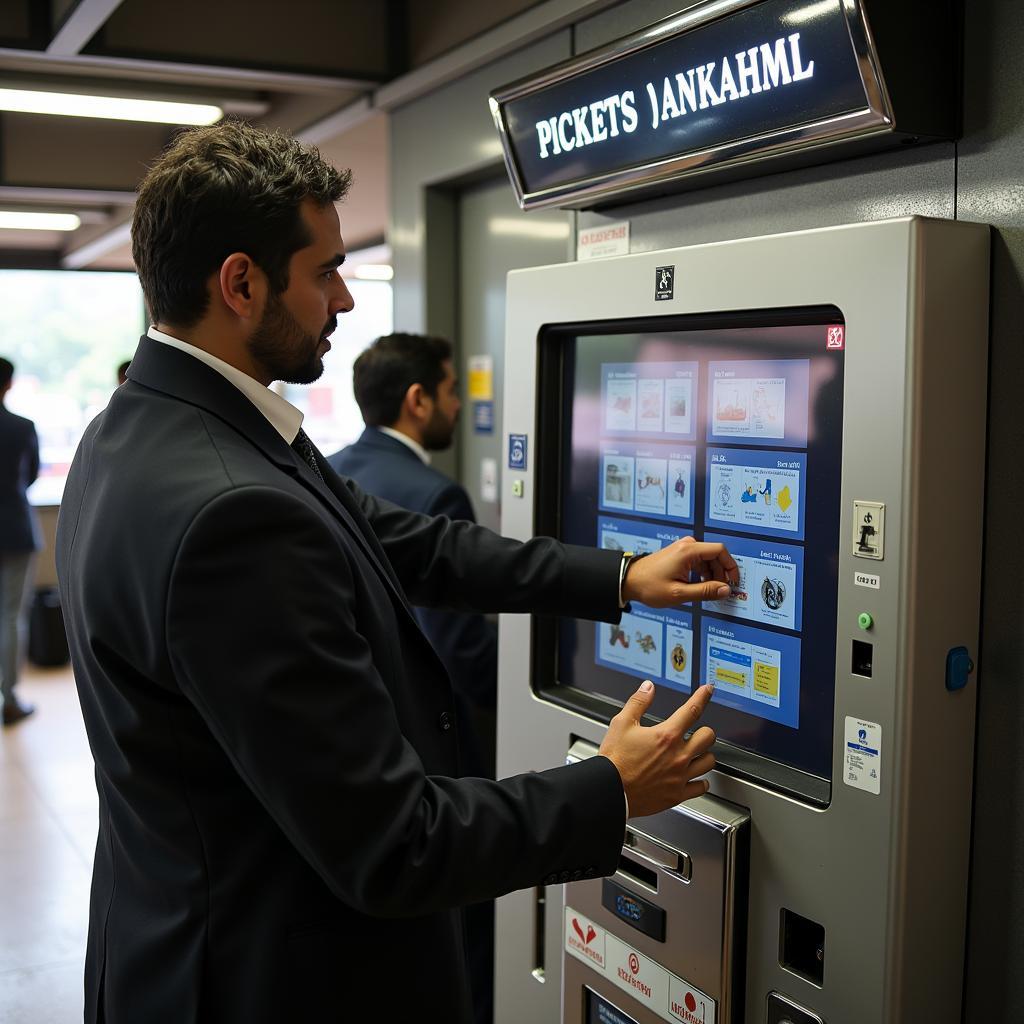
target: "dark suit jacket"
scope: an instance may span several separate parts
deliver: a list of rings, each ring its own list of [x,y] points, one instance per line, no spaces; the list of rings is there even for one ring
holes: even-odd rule
[[[37,478],[39,470],[39,455],[38,442],[34,424],[29,419],[16,415],[0,404],[0,552],[13,554],[30,552],[41,547],[36,522],[26,495],[27,489]]]
[[[451,692],[444,668],[415,622],[407,600],[429,605],[452,599],[484,609],[617,617],[617,554],[538,539],[522,545],[470,524],[423,517],[367,496],[321,463],[326,482],[319,481],[247,398],[219,374],[185,353],[143,337],[124,385],[86,431],[69,476],[58,528],[58,571],[77,684],[96,765],[100,812],[86,969],[86,1021],[113,1024],[247,1024],[405,1019],[466,1021],[469,1011],[456,906],[520,888],[614,871],[623,835],[623,797],[618,772],[605,757],[504,781],[457,780]]]
[[[434,468],[425,464],[407,445],[375,428],[367,428],[355,443],[329,457],[328,462],[339,474],[354,479],[362,490],[416,512],[475,522],[472,506],[464,488]],[[415,608],[413,613],[447,669],[453,685],[460,719],[467,724],[473,721],[474,706],[493,715],[496,701],[497,657],[497,628],[478,613],[453,612],[445,609]],[[493,736],[486,743],[463,728],[460,733],[463,773],[469,775],[487,775],[490,769],[488,753],[493,746]]]

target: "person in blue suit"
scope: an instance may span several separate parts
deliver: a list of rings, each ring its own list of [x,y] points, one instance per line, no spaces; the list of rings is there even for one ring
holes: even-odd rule
[[[2,724],[9,727],[34,713],[34,707],[18,700],[15,689],[23,644],[27,586],[34,553],[40,546],[37,526],[27,498],[27,488],[37,479],[39,468],[39,451],[36,431],[32,421],[9,411],[3,402],[12,385],[15,366],[8,360],[0,358],[0,691],[3,699]]]
[[[339,474],[354,479],[363,490],[413,511],[460,520],[476,521],[469,496],[463,487],[430,465],[431,452],[447,449],[451,445],[460,409],[451,343],[442,338],[402,333],[381,337],[357,358],[353,371],[353,389],[367,428],[355,443],[329,457],[328,461]],[[497,628],[481,615],[430,608],[416,608],[416,618],[450,674],[460,730],[460,768],[463,776],[494,777],[497,658]],[[484,1024],[492,1018],[493,982],[493,903],[475,905],[466,909],[466,945],[476,1024]]]

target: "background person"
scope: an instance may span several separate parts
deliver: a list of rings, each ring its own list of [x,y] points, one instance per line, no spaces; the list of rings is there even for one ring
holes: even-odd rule
[[[639,725],[654,688],[646,683],[612,722],[599,757],[505,780],[459,779],[451,691],[446,671],[411,614],[410,602],[617,619],[625,599],[657,607],[726,595],[738,569],[722,545],[681,541],[630,565],[618,553],[538,539],[522,544],[465,522],[421,516],[370,496],[334,473],[301,429],[301,413],[267,387],[273,380],[308,383],[320,376],[338,316],[354,306],[337,268],[346,257],[335,204],[348,191],[348,179],[295,140],[233,121],[180,133],[140,184],[133,220],[133,255],[155,324],[140,342],[125,384],[87,428],[69,474],[58,525],[57,566],[76,680],[95,762],[100,812],[86,968],[86,1021],[176,1024],[408,1019],[469,1021],[469,1001],[456,908],[521,887],[611,873],[619,862],[626,812],[643,816],[705,792],[713,732],[693,728],[710,695],[706,686],[661,726]]]
[[[461,407],[450,342],[443,338],[398,332],[378,339],[356,359],[353,369],[353,390],[366,426],[358,441],[327,459],[336,472],[355,480],[363,490],[413,511],[476,522],[466,489],[430,465],[430,452],[450,448]],[[459,730],[460,775],[493,778],[495,771],[495,727],[497,668],[497,628],[481,614],[417,607],[414,614],[447,670],[452,683]],[[476,1024],[486,1024],[493,1014],[493,901],[465,908],[466,947]]]
[[[40,546],[38,527],[27,496],[27,489],[36,480],[39,470],[39,451],[36,430],[31,420],[14,414],[3,404],[13,382],[14,366],[9,360],[0,357],[0,694],[2,698],[2,722],[5,727],[15,724],[32,714],[36,708],[19,700],[15,692],[25,639],[28,594],[31,589],[33,554]]]

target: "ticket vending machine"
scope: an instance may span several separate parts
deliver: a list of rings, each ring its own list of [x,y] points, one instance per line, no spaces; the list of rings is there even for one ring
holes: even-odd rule
[[[627,551],[654,551],[684,535],[724,541],[741,567],[741,582],[728,600],[661,611],[634,605],[617,625],[507,615],[500,622],[498,770],[510,774],[595,755],[608,721],[643,677],[656,682],[655,719],[669,715],[704,680],[717,683],[705,720],[719,736],[709,795],[652,817],[629,821],[617,874],[510,894],[497,904],[497,1022],[748,1024],[870,1024],[960,1021],[972,783],[987,380],[988,230],[980,225],[912,218],[741,240],[514,272],[508,282],[503,532],[524,539],[537,534]]]

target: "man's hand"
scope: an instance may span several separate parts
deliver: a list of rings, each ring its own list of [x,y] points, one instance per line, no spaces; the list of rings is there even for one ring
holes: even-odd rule
[[[739,572],[737,564],[722,543],[697,542],[693,537],[685,537],[657,552],[632,562],[628,568],[622,591],[623,600],[629,602],[635,600],[654,608],[674,606],[688,602],[729,597],[732,587],[739,584]],[[691,574],[698,576],[701,582],[689,583]]]
[[[648,679],[626,703],[620,713],[613,718],[599,752],[610,759],[619,771],[628,803],[630,817],[654,814],[708,791],[708,782],[701,777],[715,766],[715,757],[709,750],[716,738],[712,728],[703,727],[695,731],[688,740],[684,738],[686,732],[694,727],[710,700],[715,688],[708,685],[700,687],[686,703],[664,722],[652,727],[641,726],[640,720],[653,701],[655,687]]]

